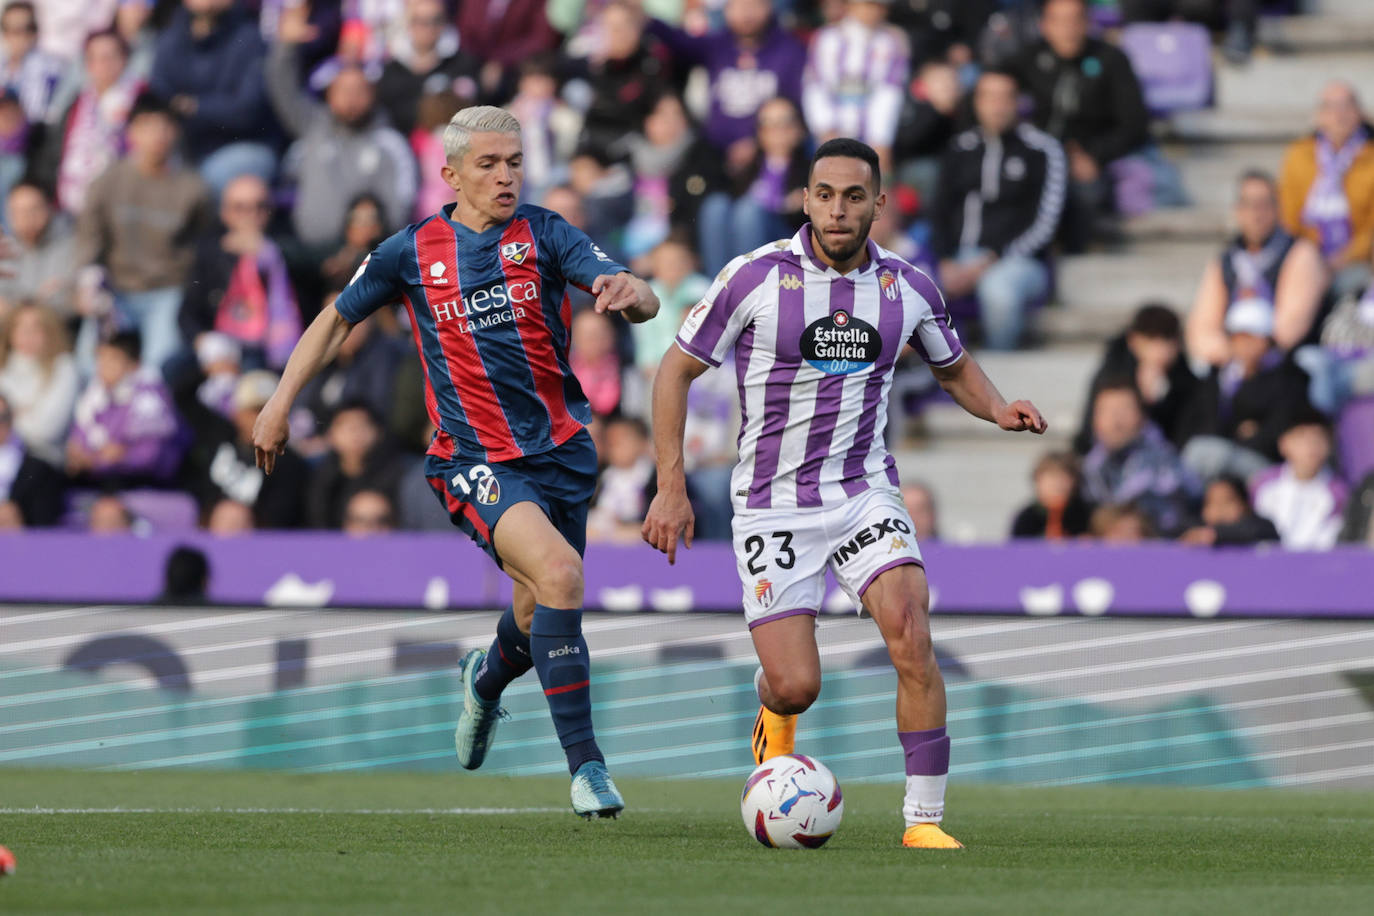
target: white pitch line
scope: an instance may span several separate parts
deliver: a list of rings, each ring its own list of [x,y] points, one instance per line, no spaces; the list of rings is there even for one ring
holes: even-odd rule
[[[569,807],[513,807],[425,808],[421,809],[409,808],[342,809],[322,808],[188,807],[150,807],[146,808],[124,807],[73,807],[55,808],[33,807],[2,807],[0,815],[126,814],[301,814],[392,815],[412,814],[419,815],[500,815],[562,813],[570,811]]]

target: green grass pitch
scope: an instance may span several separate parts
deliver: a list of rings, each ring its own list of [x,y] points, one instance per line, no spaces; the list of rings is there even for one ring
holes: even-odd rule
[[[567,782],[559,779],[500,779],[464,773],[291,775],[271,772],[96,772],[0,770],[0,841],[18,856],[18,873],[0,880],[0,914],[489,914],[816,913],[1095,914],[1368,914],[1374,911],[1374,794],[1109,788],[1050,789],[953,785],[946,827],[969,847],[951,854],[900,849],[900,785],[846,786],[846,819],[834,840],[820,851],[767,850],[748,837],[739,819],[736,782],[627,781],[621,785],[631,808],[621,820],[586,823],[567,811]]]

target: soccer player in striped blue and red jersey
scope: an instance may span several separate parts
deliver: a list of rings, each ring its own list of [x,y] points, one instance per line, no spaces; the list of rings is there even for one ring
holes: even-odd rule
[[[466,703],[454,737],[460,764],[470,770],[482,765],[499,715],[499,697],[507,685],[532,667],[537,671],[572,775],[572,807],[580,816],[615,816],[625,807],[595,740],[591,716],[588,649],[581,632],[582,566],[587,512],[596,482],[597,455],[589,434],[590,406],[568,364],[570,324],[569,283],[591,291],[599,312],[618,312],[635,323],[655,316],[659,302],[647,284],[610,259],[586,235],[549,210],[518,203],[523,176],[520,125],[506,110],[482,105],[456,114],[443,135],[447,159],[442,175],[457,196],[453,206],[388,238],[374,250],[339,297],[306,330],[286,366],[277,390],[257,420],[254,439],[259,464],[268,472],[288,440],[288,412],[304,384],[334,357],[353,326],[381,307],[400,301],[407,310],[424,370],[426,407],[436,430],[425,463],[426,477],[453,520],[514,580],[513,603],[501,617],[491,649],[470,651],[461,664]]]

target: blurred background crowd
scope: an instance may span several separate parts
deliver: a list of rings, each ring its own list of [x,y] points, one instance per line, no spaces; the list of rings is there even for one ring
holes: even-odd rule
[[[939,278],[961,334],[981,353],[1037,348],[1036,314],[1057,308],[1072,259],[1124,244],[1130,219],[1189,202],[1175,162],[1156,138],[1158,118],[1210,105],[1214,70],[1284,50],[1262,47],[1261,15],[1298,10],[1249,0],[270,0],[8,0],[0,6],[0,189],[9,256],[0,287],[0,529],[55,526],[96,531],[339,529],[358,535],[450,527],[418,469],[431,435],[405,314],[384,310],[363,323],[295,407],[291,448],[268,478],[254,467],[250,429],[303,327],[345,285],[376,242],[452,200],[440,177],[443,125],[465,105],[507,105],[525,131],[525,200],[557,211],[651,281],[664,306],[658,320],[632,328],[574,302],[571,361],[597,415],[594,431],[605,468],[589,527],[592,540],[634,541],[654,486],[646,397],[658,361],[684,315],[731,257],[797,230],[810,151],[830,136],[857,136],[879,149],[889,201],[874,239]],[[1374,287],[1374,139],[1353,85],[1334,79],[1313,102],[1313,132],[1293,136],[1281,159],[1226,176],[1235,211],[1189,301],[1143,302],[1084,382],[1082,428],[1033,463],[1031,505],[1006,507],[1007,533],[1022,538],[1178,539],[1201,545],[1274,541],[1303,550],[1374,538]],[[730,369],[708,373],[693,389],[686,446],[699,537],[729,538],[729,481],[738,416]],[[903,364],[892,394],[890,436],[902,448],[940,395],[923,366]],[[938,479],[904,490],[922,539],[938,538]]]

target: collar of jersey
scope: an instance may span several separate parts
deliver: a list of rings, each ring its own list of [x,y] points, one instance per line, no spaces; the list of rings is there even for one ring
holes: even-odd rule
[[[875,242],[870,237],[866,242],[869,261],[847,274],[841,274],[819,260],[816,256],[811,235],[811,224],[807,221],[791,240],[791,251],[798,257],[803,268],[835,277],[847,277],[864,274],[878,266],[880,258],[880,252]]]
[[[491,227],[481,232],[476,231],[465,225],[458,222],[452,218],[453,211],[456,206],[456,202],[442,206],[440,213],[441,217],[455,230],[472,236],[481,238],[493,233],[500,237],[517,217],[514,213],[511,218],[504,222]]]

